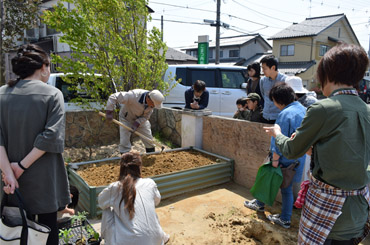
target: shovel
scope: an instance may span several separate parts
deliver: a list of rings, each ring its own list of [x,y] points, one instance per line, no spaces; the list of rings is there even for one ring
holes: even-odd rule
[[[133,133],[134,133],[139,136],[146,141],[156,145],[161,148],[161,151],[162,153],[165,148],[165,147],[157,142],[149,138],[138,132],[133,130],[129,127],[118,121],[119,120],[112,119],[113,123],[114,123],[128,130]],[[105,113],[101,112],[99,112],[99,115],[103,117],[106,117]]]

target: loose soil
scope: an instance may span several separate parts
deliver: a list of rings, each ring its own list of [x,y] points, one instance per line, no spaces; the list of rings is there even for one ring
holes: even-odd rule
[[[278,244],[285,245],[290,245],[297,244],[297,238],[300,214],[301,210],[293,210],[291,229],[285,229],[279,226],[273,224],[267,219],[267,215],[281,212],[281,204],[277,202],[271,207],[267,206],[265,212],[261,213],[245,208],[243,204],[244,201],[253,199],[247,188],[231,182],[226,184],[211,187],[191,192],[162,200],[160,204],[156,209],[163,230],[171,236],[169,245],[227,245],[231,244],[250,245]],[[67,157],[69,162],[78,162],[111,157],[118,156],[117,145],[98,147],[91,150],[87,149],[67,148],[64,153],[65,160]],[[100,232],[100,220],[92,220],[93,225],[96,230]],[[134,149],[144,153],[145,151],[142,145],[135,144]],[[370,245],[369,238],[360,244],[366,245]],[[184,165],[180,162],[175,165],[177,167]],[[112,182],[116,180],[118,171],[116,173]],[[176,159],[180,154],[176,154]]]
[[[147,177],[179,171],[213,164],[221,161],[221,159],[193,150],[189,150],[187,151],[182,151],[166,152],[150,155],[144,155],[142,158],[142,177]],[[100,163],[94,163],[80,166],[77,172],[90,186],[105,186],[118,180],[120,166],[118,160],[115,161],[112,161]]]

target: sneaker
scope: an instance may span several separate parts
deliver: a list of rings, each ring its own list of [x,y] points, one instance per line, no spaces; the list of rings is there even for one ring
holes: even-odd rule
[[[164,244],[167,244],[168,243],[170,239],[170,235],[169,234],[165,234],[165,239]]]
[[[261,212],[264,212],[264,206],[262,206],[258,204],[256,199],[255,199],[251,201],[246,201],[244,202],[244,206],[250,209]]]
[[[275,214],[273,215],[269,215],[267,218],[274,223],[279,225],[286,229],[290,228],[290,226],[291,222],[289,221],[285,221],[281,219],[280,214]]]

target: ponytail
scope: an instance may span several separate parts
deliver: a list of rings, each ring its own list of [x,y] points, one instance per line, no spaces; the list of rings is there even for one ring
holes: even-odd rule
[[[119,205],[120,208],[123,200],[124,202],[124,207],[129,214],[130,220],[135,216],[135,210],[134,206],[136,197],[136,190],[135,186],[137,179],[141,178],[141,168],[140,170],[141,162],[141,156],[137,153],[130,152],[122,155],[120,163],[120,173],[119,180],[122,185],[122,196]]]

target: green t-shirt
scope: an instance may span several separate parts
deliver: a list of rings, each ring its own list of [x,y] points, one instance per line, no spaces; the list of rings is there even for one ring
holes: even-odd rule
[[[317,102],[309,107],[301,126],[297,129],[295,138],[291,140],[280,133],[276,138],[276,145],[285,157],[291,159],[295,159],[303,155],[308,150],[310,146],[314,145],[314,165],[312,173],[314,177],[330,185],[346,190],[354,190],[364,188],[369,182],[369,177],[367,169],[370,161],[370,107],[365,104],[358,96],[341,94],[333,96]],[[347,198],[342,209],[342,213],[337,220],[328,237],[329,239],[346,240],[355,237],[361,236],[368,216],[368,205],[365,199],[360,196],[356,196]]]

